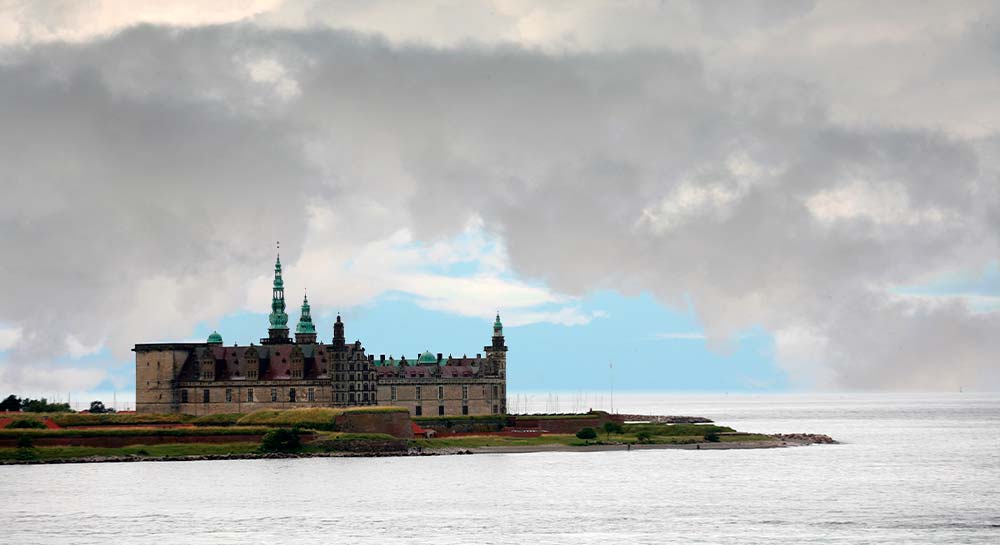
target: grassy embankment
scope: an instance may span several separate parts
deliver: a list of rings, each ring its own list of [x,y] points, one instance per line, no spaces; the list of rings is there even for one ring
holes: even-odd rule
[[[547,434],[540,437],[521,437],[474,435],[414,440],[415,444],[424,448],[465,448],[511,446],[532,446],[553,445],[582,446],[602,444],[688,444],[708,442],[752,442],[774,440],[768,435],[739,433],[728,427],[723,426],[696,424],[627,424],[622,427],[622,432],[609,434],[602,430],[597,430],[597,437],[593,439],[580,439],[571,434]]]
[[[313,408],[277,411],[265,410],[247,414],[225,414],[196,417],[184,415],[108,414],[19,414],[15,421],[40,421],[46,417],[60,425],[63,429],[8,428],[0,430],[0,439],[23,439],[25,446],[0,448],[0,460],[27,459],[31,460],[82,459],[93,457],[126,456],[173,457],[230,454],[247,454],[259,451],[260,443],[241,442],[223,443],[179,443],[143,444],[143,438],[216,436],[262,434],[270,430],[295,428],[317,434],[317,441],[303,445],[300,452],[309,453],[356,449],[359,442],[381,442],[395,440],[391,435],[346,433],[337,431],[336,418],[346,414],[367,414],[406,411],[395,407],[364,407],[341,409]],[[120,447],[64,446],[33,446],[36,440],[42,438],[96,438],[101,437],[134,437],[137,444]]]

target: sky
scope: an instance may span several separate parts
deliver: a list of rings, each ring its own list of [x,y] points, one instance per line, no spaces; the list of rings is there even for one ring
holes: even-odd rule
[[[153,341],[199,341],[217,329],[228,344],[266,337],[272,265],[279,240],[292,322],[306,289],[321,337],[330,337],[337,312],[371,353],[409,356],[421,351],[474,354],[488,344],[493,314],[500,310],[508,339],[511,391],[663,390],[720,392],[998,390],[1000,381],[1000,9],[995,2],[574,1],[144,1],[30,2],[3,0],[0,14],[0,391],[31,395],[134,391],[133,345]]]

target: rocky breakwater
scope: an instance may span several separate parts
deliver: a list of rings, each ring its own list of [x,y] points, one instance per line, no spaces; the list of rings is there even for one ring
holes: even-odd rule
[[[776,440],[784,442],[804,445],[813,444],[838,444],[838,442],[827,435],[821,434],[791,433],[793,434],[773,434],[772,437]]]

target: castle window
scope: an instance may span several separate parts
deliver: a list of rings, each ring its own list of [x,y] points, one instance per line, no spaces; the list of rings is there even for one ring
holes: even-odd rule
[[[185,388],[185,390],[181,390],[181,403],[187,403],[188,401],[188,392]]]
[[[438,408],[438,414],[439,416],[443,416],[445,413],[445,408],[443,405],[439,405]]]
[[[499,397],[498,392],[498,387],[497,385],[493,385],[492,393],[492,397],[495,399]]]
[[[289,403],[290,402],[296,402],[296,389],[294,388],[290,388],[288,392]]]
[[[355,394],[352,392],[351,391],[348,395],[349,404],[350,403],[354,403],[355,398]]]
[[[249,402],[254,402],[254,392],[253,388],[248,388],[247,390],[246,397],[246,401]]]
[[[277,400],[277,389],[275,388],[271,388],[271,402],[276,402]]]
[[[226,389],[225,398],[227,403],[232,401],[232,391],[231,387]]]
[[[308,388],[307,391],[307,399],[310,403],[311,402],[315,401],[315,397],[314,388]]]
[[[366,391],[362,396],[363,402],[367,403],[368,401],[368,394]]]
[[[463,415],[467,415],[469,414],[469,410],[468,405],[463,405],[462,408],[462,413]]]
[[[422,406],[418,405],[415,408],[415,416],[422,416]]]
[[[439,400],[444,399],[444,393],[443,386],[438,386],[438,398]]]
[[[204,389],[203,392],[203,403],[209,403],[210,397],[210,390],[208,389]]]
[[[469,394],[467,385],[463,385],[462,388],[462,399],[464,400],[468,400]]]
[[[421,400],[421,387],[416,385],[415,390],[415,399],[417,400]]]
[[[390,391],[391,401],[395,402],[397,399],[397,387],[395,386],[391,386]]]
[[[498,411],[498,407],[495,403],[492,407],[492,411],[495,415],[496,414],[500,411]]]

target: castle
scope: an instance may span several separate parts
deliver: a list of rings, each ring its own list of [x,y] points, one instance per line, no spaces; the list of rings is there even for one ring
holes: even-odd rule
[[[261,409],[387,405],[407,408],[412,416],[484,415],[506,413],[506,347],[499,312],[494,323],[491,345],[484,347],[485,355],[454,357],[426,351],[413,360],[368,354],[360,341],[346,343],[343,320],[337,315],[332,341],[328,344],[318,340],[307,297],[303,299],[300,318],[293,339],[289,337],[280,254],[275,263],[269,333],[259,344],[224,346],[222,336],[214,331],[204,343],[170,343],[138,344],[132,349],[136,354],[136,411],[142,413],[175,413],[192,414],[241,413]]]

